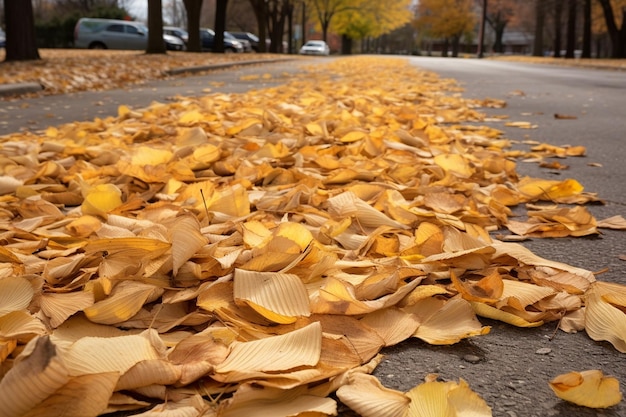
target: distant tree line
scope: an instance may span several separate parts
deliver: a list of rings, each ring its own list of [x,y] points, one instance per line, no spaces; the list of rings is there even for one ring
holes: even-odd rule
[[[457,55],[461,42],[470,40],[476,34],[477,20],[486,4],[486,23],[491,27],[496,39],[490,49],[496,53],[504,52],[503,38],[506,29],[512,25],[529,27],[534,36],[532,54],[538,56],[551,55],[557,57],[574,58],[577,53],[586,58],[591,57],[593,48],[597,57],[606,56],[617,58],[626,58],[626,0],[434,0],[420,0],[415,11],[414,25],[420,32],[420,36],[442,40],[444,50],[441,55]]]

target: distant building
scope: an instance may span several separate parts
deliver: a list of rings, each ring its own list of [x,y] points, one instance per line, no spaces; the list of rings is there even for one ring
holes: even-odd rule
[[[509,32],[505,31],[502,40],[505,54],[524,55],[530,54],[532,51],[532,47],[534,39],[534,35],[521,31],[511,31]]]

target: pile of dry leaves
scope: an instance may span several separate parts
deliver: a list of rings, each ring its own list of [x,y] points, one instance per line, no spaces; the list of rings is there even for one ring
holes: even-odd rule
[[[529,153],[514,150],[498,130],[459,124],[483,120],[478,106],[502,104],[458,98],[454,83],[414,69],[401,59],[363,58],[333,60],[330,71],[312,71],[282,87],[243,94],[215,94],[137,109],[121,106],[117,117],[52,127],[40,134],[26,133],[5,137],[0,146],[0,232],[0,416],[92,416],[122,410],[144,416],[335,416],[338,399],[363,416],[474,415],[491,416],[490,407],[464,382],[440,382],[433,376],[406,394],[385,388],[372,376],[383,348],[414,337],[432,344],[450,344],[491,331],[476,317],[486,317],[523,327],[559,320],[563,331],[584,330],[595,340],[605,340],[626,353],[626,287],[596,281],[592,272],[538,257],[502,232],[523,236],[579,236],[597,233],[599,227],[624,228],[624,218],[596,220],[583,205],[598,199],[573,178],[559,181],[518,177],[514,159],[561,153],[582,154],[584,149],[539,146]],[[559,396],[589,407],[606,407],[622,400],[618,382],[591,369],[558,377],[550,384]],[[529,221],[511,221],[511,206],[529,205]]]

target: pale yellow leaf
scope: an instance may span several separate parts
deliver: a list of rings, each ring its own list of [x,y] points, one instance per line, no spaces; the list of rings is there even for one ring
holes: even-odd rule
[[[392,346],[412,336],[419,326],[419,320],[415,315],[392,307],[376,311],[368,314],[360,320],[361,322],[376,331],[385,342],[385,346]]]
[[[0,339],[18,339],[21,341],[27,341],[36,336],[47,334],[46,326],[40,320],[24,310],[10,312],[0,317]]]
[[[474,170],[470,165],[469,161],[463,156],[459,154],[451,154],[443,153],[445,154],[436,155],[434,158],[434,162],[439,166],[446,171],[454,174],[462,178],[469,178],[473,174]]]
[[[181,266],[200,250],[203,246],[207,244],[207,240],[202,234],[200,230],[200,224],[195,216],[185,215],[176,218],[169,230],[172,247],[173,271],[173,275],[176,276]]]
[[[547,287],[543,287],[520,281],[517,281],[509,279],[502,280],[503,286],[503,290],[500,301],[495,306],[499,308],[504,305],[509,305],[520,310],[524,310],[527,307],[534,304],[540,300],[555,294],[554,289]]]
[[[173,155],[171,151],[167,150],[161,149],[145,146],[142,146],[133,151],[130,161],[132,165],[138,166],[166,164],[172,159]]]
[[[120,189],[113,184],[102,184],[94,186],[87,191],[83,202],[81,206],[82,213],[86,215],[98,215],[103,216],[118,207],[123,203],[121,198],[122,194]]]
[[[63,359],[69,371],[72,376],[88,374],[96,374],[106,372],[117,372],[121,375],[138,363],[147,360],[152,360],[162,358],[164,346],[157,340],[158,336],[154,330],[147,330],[141,334],[106,338],[94,337],[83,337],[72,344],[63,355]]]
[[[544,322],[542,321],[530,322],[518,316],[483,303],[477,302],[471,302],[471,306],[477,315],[483,317],[504,322],[519,327],[536,327],[541,326]]]
[[[20,277],[7,277],[0,280],[0,317],[10,312],[24,310],[28,307],[34,295],[34,291],[30,283],[27,279]]]
[[[403,393],[393,390],[384,387],[377,378],[371,375],[355,372],[350,376],[347,384],[340,387],[337,391],[337,395],[340,400],[349,407],[363,417],[378,417],[382,416],[391,417],[403,417],[409,407],[410,399]]]
[[[602,228],[606,228],[618,230],[626,230],[626,220],[622,215],[617,215],[602,220],[598,220],[597,227]]]
[[[626,353],[626,315],[623,311],[604,300],[600,291],[597,287],[593,286],[585,293],[586,306],[585,309],[585,329],[587,333],[593,340],[600,341],[609,341],[619,352]]]
[[[149,359],[138,362],[125,372],[119,379],[115,388],[116,391],[125,390],[130,390],[155,384],[158,385],[172,385],[179,381],[182,374],[182,367],[173,364],[169,361],[162,359]]]
[[[559,398],[575,404],[591,408],[607,408],[619,404],[622,399],[619,382],[616,378],[605,376],[601,370],[586,370],[581,372],[574,371],[557,376],[549,382],[550,387]]]
[[[267,272],[248,271],[237,269],[234,275],[234,300],[246,303],[255,310],[268,319],[277,323],[292,323],[299,317],[310,315],[309,299],[305,286],[297,275]]]
[[[320,397],[308,394],[306,390],[299,388],[287,390],[265,387],[260,389],[250,384],[242,384],[230,400],[224,403],[220,410],[219,415],[223,417],[267,417],[318,416],[337,415],[337,407],[335,401],[330,398]]]
[[[57,349],[47,336],[42,336],[31,341],[24,351],[20,355],[20,359],[0,381],[0,417],[23,416],[71,380],[61,358],[57,355]]]
[[[22,417],[57,417],[61,415],[65,417],[97,417],[105,412],[119,376],[117,372],[108,372],[89,375],[83,375],[74,377],[56,391],[50,396],[27,413]],[[71,403],[71,407],[67,406]]]
[[[103,300],[83,309],[84,314],[93,322],[103,324],[115,324],[123,322],[129,319],[135,315],[149,299],[161,294],[163,290],[150,285],[137,281],[123,281],[116,285],[111,294]]]
[[[404,229],[408,228],[407,226],[397,222],[359,198],[353,192],[345,192],[328,199],[329,209],[329,213],[337,219],[342,219],[349,216],[354,216],[361,225],[368,227],[389,226]]]
[[[419,385],[411,390],[406,394],[411,400],[406,417],[491,417],[492,413],[491,409],[483,399],[470,389],[466,382],[461,379],[459,383],[449,382],[429,381]]]
[[[562,271],[566,271],[583,278],[586,285],[595,281],[595,277],[592,272],[584,269],[568,265],[560,262],[548,260],[537,255],[518,243],[502,242],[494,241],[491,246],[496,249],[496,253],[493,255],[495,259],[500,256],[507,255],[519,260],[521,262],[528,265],[550,267]],[[581,289],[586,291],[586,287]]]
[[[231,350],[226,360],[217,367],[217,373],[233,372],[243,374],[256,371],[283,371],[302,366],[315,366],[319,360],[321,352],[321,341],[322,333],[320,324],[316,322],[301,329],[290,332],[284,335],[276,336],[249,342],[232,342]]]
[[[464,338],[474,336],[487,334],[490,330],[489,326],[482,326],[477,319],[470,303],[459,297],[455,297],[446,302],[441,308],[433,312],[421,322],[414,335],[428,343],[440,345],[457,343]],[[411,311],[419,307],[419,303],[411,308]]]
[[[445,382],[431,381],[420,384],[406,393],[410,401],[406,417],[429,417],[433,416],[442,417],[456,417],[456,413],[454,408],[449,402],[447,397],[450,390],[455,384],[451,382]]]
[[[42,312],[50,319],[50,326],[56,328],[61,324],[69,317],[77,312],[89,307],[93,305],[94,301],[93,294],[86,291],[79,291],[68,293],[44,293],[40,300]]]
[[[358,141],[363,139],[367,137],[367,133],[362,131],[352,131],[342,136],[339,140],[344,143],[349,143]]]

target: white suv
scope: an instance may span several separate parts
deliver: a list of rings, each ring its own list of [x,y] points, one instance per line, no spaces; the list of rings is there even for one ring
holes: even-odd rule
[[[74,32],[74,44],[75,48],[106,49],[143,50],[147,49],[148,35],[148,29],[143,23],[123,20],[84,18],[80,18],[76,25]],[[164,34],[163,37],[167,49],[174,50],[185,50],[184,42],[175,36]]]

